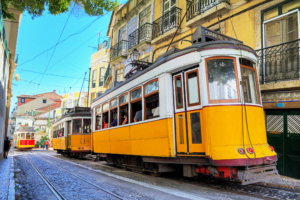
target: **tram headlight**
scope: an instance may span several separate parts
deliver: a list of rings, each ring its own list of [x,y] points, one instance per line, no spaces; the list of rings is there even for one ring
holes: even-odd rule
[[[245,154],[245,150],[241,148],[239,148],[238,151],[240,154]]]
[[[273,151],[275,150],[273,146],[269,146],[269,148],[272,152]]]
[[[253,154],[254,150],[251,148],[247,148],[247,152],[251,154]]]

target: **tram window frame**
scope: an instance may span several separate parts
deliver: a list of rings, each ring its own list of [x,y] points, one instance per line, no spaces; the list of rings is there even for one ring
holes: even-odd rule
[[[36,138],[34,136],[36,135],[33,133],[31,133],[31,140],[34,140]]]
[[[109,112],[110,112],[109,115],[110,119],[109,123],[109,127],[114,127],[118,126],[118,99],[117,97],[109,101],[109,106],[111,106],[111,103],[116,100],[116,104],[117,102],[116,106],[112,107],[110,107]],[[115,126],[111,126],[111,124],[115,118],[113,116],[115,109],[116,111],[117,115],[116,113],[117,125]]]
[[[82,131],[83,128],[82,127],[83,121],[82,123],[82,118],[74,118],[76,119],[72,119],[72,135],[78,135],[82,134],[83,129]],[[74,131],[75,121],[78,121],[76,120],[80,120],[81,124],[80,125],[80,132],[76,132]]]
[[[101,130],[102,124],[102,105],[98,106],[95,108],[95,130]],[[98,119],[100,116],[100,126],[98,129]],[[99,107],[100,111],[98,113],[97,110]]]
[[[190,71],[189,71],[184,75],[186,75],[185,79],[186,77],[186,87],[187,97],[187,101],[188,107],[196,106],[201,105],[200,89],[199,77],[199,73],[198,68],[197,69]],[[188,76],[189,74],[193,73],[196,72],[197,74],[197,79],[198,93],[198,97],[199,101],[196,103],[194,103],[190,104],[189,93],[189,86],[188,79],[189,81]]]
[[[261,102],[260,100],[261,96],[260,98],[259,85],[258,80],[257,71],[256,69],[242,64],[240,64],[241,72],[241,79],[243,83],[242,68],[244,68],[249,69],[253,71],[254,71],[256,80],[257,96],[258,103],[260,106]],[[247,104],[250,102],[244,102]],[[252,104],[256,104],[254,103],[249,103]]]
[[[90,118],[84,118],[82,119],[83,129],[82,127],[83,134],[91,134],[91,127],[92,119]],[[85,129],[85,124],[86,126],[85,121],[88,121],[89,119],[89,132],[86,132]]]
[[[159,108],[159,81],[157,77],[156,79],[154,79],[150,81],[143,85],[143,89],[144,103],[144,120],[147,120],[155,118],[160,117],[160,115],[156,116],[154,116],[155,111],[150,117],[149,115],[147,118],[147,98],[149,101],[149,97],[156,95],[155,96],[157,95],[158,100],[157,107],[155,109]],[[157,90],[154,91],[147,94],[145,94],[146,89],[145,91],[146,86],[154,82],[158,81],[157,82],[158,86]],[[148,118],[149,117],[151,118]]]
[[[26,133],[26,140],[29,140],[31,139],[31,135],[28,131],[28,133]],[[29,138],[27,139],[27,135],[29,135]]]
[[[102,124],[102,129],[105,129],[110,127],[109,124],[110,126],[109,121],[109,110],[110,112],[109,106],[109,102],[107,102],[103,104],[102,107],[102,121],[101,126]],[[105,117],[107,118],[107,122],[108,126],[106,128],[103,124],[104,122],[103,118],[104,120],[104,115],[108,115]],[[109,108],[105,111],[104,112],[104,107],[107,103],[108,107]]]
[[[68,129],[67,134],[68,135],[72,135],[72,121],[67,121],[67,131]]]
[[[139,89],[143,90],[142,89],[142,86],[139,86],[130,91],[130,115],[131,113],[130,119],[130,123],[135,123],[137,122],[134,122],[134,118],[136,113],[134,115],[133,112],[133,108],[132,104],[139,102],[141,102],[141,111],[143,111],[143,106],[142,101],[143,91],[141,91],[141,96],[133,100],[132,99],[131,95],[132,95],[133,92]],[[142,119],[141,121],[143,121]]]
[[[21,140],[24,140],[26,139],[26,135],[23,131],[23,134],[22,132],[20,136]],[[24,137],[21,136],[24,135]],[[22,139],[22,138],[23,138],[24,139]]]
[[[119,102],[118,100],[119,106],[119,120],[120,118],[118,125],[119,123],[119,126],[128,124],[129,123],[128,119],[129,113],[129,102],[130,94],[127,92],[119,96]],[[121,111],[123,106],[124,107],[127,106],[127,115],[126,113],[127,117],[127,122],[125,124],[121,124],[123,123],[122,120],[122,116],[123,118],[122,113]],[[121,97],[125,96],[125,95],[129,96],[127,97],[127,101],[124,103],[120,104],[121,100],[120,102]]]
[[[181,74],[174,77],[174,82],[175,94],[176,96],[175,95],[176,101],[176,109],[182,109],[184,105],[183,98],[183,87],[182,76]],[[180,79],[181,89],[180,87],[181,91],[181,96],[180,94],[181,102],[181,106],[178,106],[178,95],[177,91],[178,93],[177,87],[177,83],[176,81],[178,77]]]
[[[224,56],[218,56],[216,57],[210,57],[205,59],[206,82],[207,86],[208,102],[208,103],[212,104],[213,103],[239,103],[241,102],[240,95],[239,79],[238,76],[237,64],[236,57]],[[234,67],[235,71],[236,87],[237,91],[237,99],[225,99],[211,100],[210,98],[209,85],[209,81],[207,65],[207,61],[212,60],[216,60],[219,59],[228,59],[233,60]]]

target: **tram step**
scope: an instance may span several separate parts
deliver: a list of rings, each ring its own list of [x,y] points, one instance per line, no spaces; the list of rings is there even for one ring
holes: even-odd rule
[[[266,165],[251,167],[247,167],[244,171],[242,182],[242,185],[246,185],[259,182],[277,178],[281,177],[280,176],[276,168],[276,164],[269,164],[271,165]]]

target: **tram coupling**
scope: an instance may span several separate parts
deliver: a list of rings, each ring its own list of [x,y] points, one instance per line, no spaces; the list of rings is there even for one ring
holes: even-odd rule
[[[277,169],[276,168],[276,163],[272,164],[266,165],[263,165],[250,167],[246,167],[243,173],[242,184],[242,185],[246,185],[262,181],[264,181],[272,179],[279,178],[280,176]]]

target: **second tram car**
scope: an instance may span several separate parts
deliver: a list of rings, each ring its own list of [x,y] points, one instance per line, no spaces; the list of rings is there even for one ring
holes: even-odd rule
[[[53,149],[65,156],[83,157],[87,154],[91,154],[91,115],[90,108],[78,107],[69,110],[65,115],[53,124]]]
[[[30,150],[35,147],[35,130],[31,129],[20,129],[22,130],[15,131],[14,136],[14,140],[17,141],[15,147],[19,150]]]
[[[139,169],[143,171],[147,171],[156,176],[163,172],[182,170],[184,176],[189,177],[205,174],[220,178],[231,179],[238,179],[238,171],[243,171],[242,184],[249,184],[279,176],[276,167],[277,155],[272,147],[267,142],[264,114],[260,93],[258,77],[257,58],[254,50],[237,40],[199,26],[193,36],[193,45],[180,50],[174,49],[158,57],[154,63],[142,71],[138,71],[125,81],[114,88],[107,91],[92,102],[92,152],[108,162],[126,168]]]

